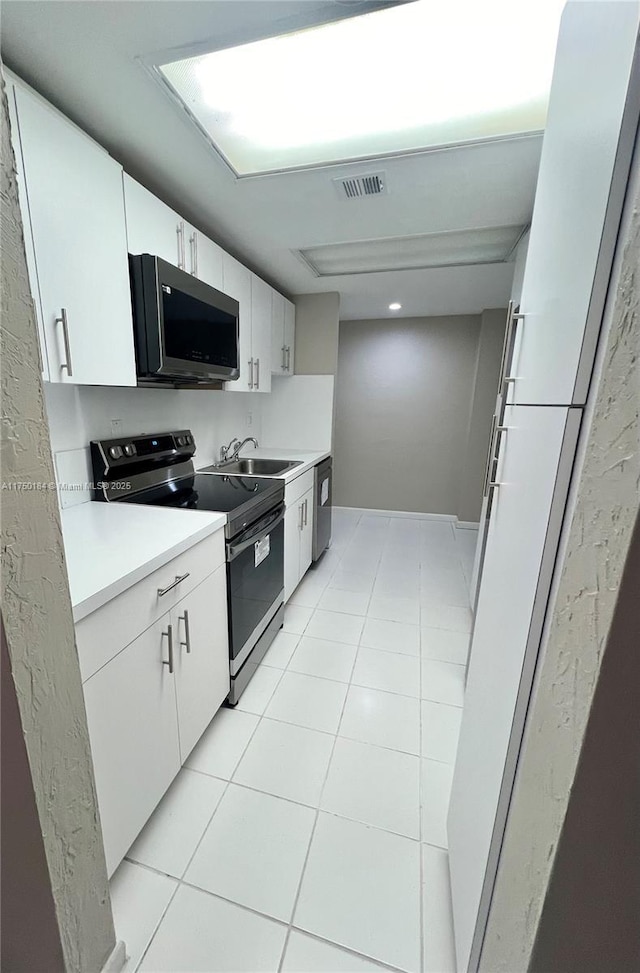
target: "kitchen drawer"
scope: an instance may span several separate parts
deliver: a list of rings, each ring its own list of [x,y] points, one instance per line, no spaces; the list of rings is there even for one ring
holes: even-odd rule
[[[152,624],[225,562],[225,546],[224,533],[222,529],[173,559],[76,624],[76,638],[82,681],[86,680]],[[174,587],[169,587],[179,577],[184,578]],[[163,596],[158,591],[169,589]]]
[[[312,468],[305,473],[293,480],[285,484],[285,502],[288,507],[292,506],[296,501],[311,489],[313,489],[314,483],[314,469]]]

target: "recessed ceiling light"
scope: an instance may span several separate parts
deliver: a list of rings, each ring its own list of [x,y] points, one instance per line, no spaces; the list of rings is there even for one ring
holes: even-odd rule
[[[565,0],[461,0],[449,4],[418,0],[330,23],[218,51],[157,65],[159,72],[221,154],[239,176],[312,166],[537,132],[544,128],[559,19]],[[505,51],[516,52],[522,70],[505,71]],[[348,74],[333,68],[340,64],[349,66]]]
[[[389,310],[394,311],[400,310],[403,306],[399,303],[395,302],[389,305]]]

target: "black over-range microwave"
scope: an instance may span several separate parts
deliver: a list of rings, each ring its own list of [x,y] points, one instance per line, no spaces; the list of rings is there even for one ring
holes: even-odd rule
[[[138,383],[142,384],[199,383],[239,378],[239,305],[237,301],[158,257],[147,254],[137,255],[129,254]]]

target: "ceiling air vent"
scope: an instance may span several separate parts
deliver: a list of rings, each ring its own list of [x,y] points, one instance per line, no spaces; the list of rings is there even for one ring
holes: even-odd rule
[[[386,182],[386,174],[383,172],[369,173],[343,178],[337,178],[333,180],[337,192],[341,199],[345,200],[349,200],[374,196],[387,193]]]

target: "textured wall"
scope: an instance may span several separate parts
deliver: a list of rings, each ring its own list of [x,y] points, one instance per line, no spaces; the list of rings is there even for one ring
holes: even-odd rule
[[[583,462],[551,617],[536,680],[480,967],[485,973],[512,973],[529,969],[567,973],[622,973],[637,968],[638,895],[637,760],[638,700],[638,577],[634,578],[635,628],[633,640],[614,641],[611,628],[640,502],[640,161],[636,152],[633,182],[627,204],[605,323],[609,328],[594,385],[596,392],[583,446]],[[635,716],[617,739],[617,748],[636,747],[631,778],[624,767],[617,781],[610,764],[618,759],[613,743],[602,756],[601,773],[593,778],[589,794],[580,789],[576,772],[592,710],[608,653],[631,652],[626,668],[612,654],[610,671],[617,674],[616,692],[607,687],[610,706],[628,705],[628,693],[634,693]],[[633,891],[633,941],[636,963],[617,963],[627,944],[618,940],[615,951],[607,949],[609,916],[618,909],[616,898]],[[601,816],[597,844],[574,843],[565,823],[581,819],[579,805],[566,815],[573,788],[585,812],[598,805]],[[631,890],[614,869],[625,843],[636,877]],[[570,939],[570,929],[558,909],[593,920]],[[617,853],[611,857],[613,882],[592,886],[591,877],[605,874],[609,846]],[[608,805],[593,788],[616,788]],[[550,894],[555,889],[571,890],[572,900]],[[529,964],[536,935],[540,936],[537,958]],[[560,953],[551,946],[563,945],[562,965],[556,965]],[[573,855],[560,854],[558,848],[572,847]],[[593,948],[589,958],[585,954],[585,941]],[[595,871],[594,853],[601,871]],[[629,801],[637,801],[629,814]]]
[[[2,568],[2,608],[11,666],[29,761],[67,972],[92,973],[100,970],[115,944],[115,939],[73,625],[56,496],[51,490],[4,489],[1,494]],[[1,203],[2,211],[1,268],[2,409],[1,478],[4,485],[50,483],[54,477],[40,377],[36,328],[28,281],[5,94],[3,88],[1,117],[2,141]],[[37,916],[32,933],[38,935]]]
[[[460,480],[464,470],[481,322],[480,316],[454,316],[435,318],[409,318],[340,322],[339,363],[336,395],[334,501],[337,505],[456,515]]]

